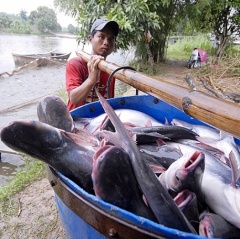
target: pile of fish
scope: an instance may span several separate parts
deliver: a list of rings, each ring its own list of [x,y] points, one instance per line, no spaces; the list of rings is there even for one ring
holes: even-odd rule
[[[209,238],[240,238],[240,192],[238,186],[238,182],[240,175],[240,158],[239,147],[232,136],[205,125],[192,125],[177,119],[172,120],[170,124],[166,122],[164,124],[141,112],[128,109],[113,110],[111,106],[102,96],[98,94],[99,100],[106,112],[94,118],[82,118],[72,117],[62,99],[56,96],[48,96],[40,102],[37,108],[38,117],[39,121],[29,120],[15,120],[1,130],[1,140],[9,147],[15,150],[32,156],[46,163],[73,181],[89,193],[94,195],[109,203],[113,204],[137,215],[146,218],[170,228],[203,236]]]

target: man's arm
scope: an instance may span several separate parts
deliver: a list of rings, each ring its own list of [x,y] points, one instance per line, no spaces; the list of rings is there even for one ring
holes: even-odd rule
[[[88,67],[89,76],[88,77],[81,85],[71,90],[69,94],[69,98],[71,102],[75,105],[76,105],[85,100],[89,94],[91,90],[98,81],[99,81],[100,77],[100,69],[98,68],[98,64],[100,61],[100,60],[104,59],[103,57],[95,55],[92,55],[87,65]]]

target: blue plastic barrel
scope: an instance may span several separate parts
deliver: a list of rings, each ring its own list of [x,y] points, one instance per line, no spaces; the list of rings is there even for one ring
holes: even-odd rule
[[[114,238],[129,239],[167,238],[198,239],[203,237],[163,226],[124,210],[101,200],[94,196],[89,194],[73,182],[61,174],[48,167],[48,178],[55,192],[55,197],[60,217],[68,239],[91,239]],[[143,112],[164,123],[167,119],[169,123],[175,118],[194,124],[204,124],[204,123],[190,117],[186,114],[178,109],[150,95],[133,96],[114,98],[108,100],[111,105],[114,109],[133,109]],[[95,102],[83,106],[71,111],[71,114],[78,117],[95,117],[105,112],[99,102]],[[237,144],[240,144],[239,139],[236,139]]]

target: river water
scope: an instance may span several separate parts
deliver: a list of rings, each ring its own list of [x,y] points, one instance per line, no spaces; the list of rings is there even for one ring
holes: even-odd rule
[[[44,36],[24,35],[0,34],[0,73],[7,72],[11,73],[16,68],[12,57],[12,53],[25,54],[46,53],[54,50],[65,53],[72,52],[72,57],[77,49],[82,49],[88,53],[90,53],[90,45],[78,45],[76,39],[59,37]],[[9,77],[0,77],[0,92],[1,96],[0,113],[0,130],[11,120],[17,117],[26,118],[31,117],[36,114],[36,106],[31,106],[23,108],[19,111],[6,111],[4,110],[10,108],[17,104],[22,104],[21,100],[25,101],[24,96],[27,94],[24,91],[24,84],[30,84],[26,81],[22,81],[17,76]],[[7,184],[9,180],[13,177],[21,166],[24,165],[24,161],[20,155],[1,153],[0,170],[0,186]],[[110,62],[112,62],[120,66],[127,65],[129,61],[133,59],[133,51],[131,50],[127,52],[119,52],[111,54],[107,59]],[[47,82],[42,81],[38,84],[46,84],[46,91],[40,92],[36,89],[32,89],[32,93],[36,98],[48,93],[47,90]],[[9,89],[15,89],[15,85],[20,88],[18,89],[16,94],[11,94]],[[36,77],[35,76],[36,83],[35,88],[38,86]],[[39,74],[42,69],[36,69]],[[16,98],[18,98],[17,103],[16,102]],[[40,90],[42,91],[42,85]]]
[[[14,62],[12,57],[12,53],[24,54],[46,53],[54,50],[65,53],[72,52],[78,49],[83,49],[90,54],[90,48],[88,44],[83,47],[83,44],[78,45],[75,38],[69,38],[45,36],[23,35],[0,34],[0,73],[4,72],[8,72],[14,70],[15,68]],[[112,54],[108,57],[108,60],[119,65],[123,65],[127,64],[129,60],[133,58],[132,51],[127,52],[119,52]]]

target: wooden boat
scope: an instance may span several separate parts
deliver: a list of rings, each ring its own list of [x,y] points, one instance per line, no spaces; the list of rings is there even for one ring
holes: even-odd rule
[[[190,233],[183,232],[175,229],[169,228],[136,215],[111,204],[107,203],[93,195],[89,194],[65,176],[50,167],[47,167],[48,178],[50,183],[54,190],[56,203],[63,227],[65,230],[67,238],[94,238],[99,239],[110,238],[133,239],[137,238],[142,239],[178,238],[183,239],[203,239],[203,237]],[[174,98],[178,95],[173,95],[169,99],[173,104],[166,103],[163,99],[168,92],[168,88],[165,88],[165,94],[158,95],[154,90],[157,84],[153,84],[152,90],[149,94],[114,98],[108,100],[111,105],[114,109],[133,109],[143,112],[164,123],[167,119],[169,123],[174,117],[192,124],[198,124],[205,125],[206,123],[188,114],[189,106],[183,106],[181,110],[174,106]],[[90,118],[97,116],[105,112],[99,102],[94,102],[80,107],[71,111],[72,115],[77,117]],[[236,143],[240,146],[239,131],[229,130],[227,123],[218,125],[237,134]],[[101,68],[106,70],[113,71],[113,67],[106,67],[105,61],[102,61],[102,66],[99,62]],[[125,69],[125,71],[121,73],[123,81],[127,81],[126,79],[128,74]],[[232,121],[235,120],[239,127],[239,116],[233,115]],[[236,106],[235,109],[239,115],[240,108]],[[138,79],[143,83],[144,75]],[[151,85],[151,81],[149,78],[147,86]],[[212,119],[212,123],[217,125],[218,123]],[[144,86],[141,86],[137,89],[143,90]],[[190,103],[195,105],[194,98]],[[132,76],[131,81],[137,80]],[[231,111],[232,103],[228,109]],[[203,117],[201,114],[198,118]],[[211,100],[209,103],[211,107]]]
[[[12,53],[12,55],[14,60],[15,66],[19,67],[23,66],[27,64],[33,64],[38,67],[52,65],[66,62],[69,57],[71,53],[62,53],[53,51],[48,53],[32,54],[20,54]]]

